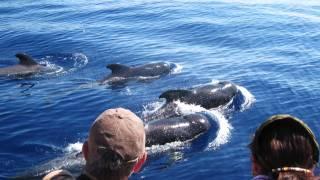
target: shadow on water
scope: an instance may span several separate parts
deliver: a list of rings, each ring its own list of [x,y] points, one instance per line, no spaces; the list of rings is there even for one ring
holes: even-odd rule
[[[26,83],[22,83],[19,85],[21,86],[19,87],[24,89],[20,91],[22,94],[27,95],[31,95],[31,94],[27,92],[32,89],[36,84],[35,83],[31,83],[25,82]]]

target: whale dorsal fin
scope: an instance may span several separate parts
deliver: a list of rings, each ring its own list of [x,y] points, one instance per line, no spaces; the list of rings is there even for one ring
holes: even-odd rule
[[[16,56],[19,60],[19,64],[22,65],[29,66],[33,65],[37,65],[38,63],[35,61],[34,61],[32,57],[24,53],[17,53]]]
[[[189,95],[190,94],[192,94],[192,91],[188,90],[170,90],[168,91],[167,91],[163,93],[158,97],[161,98],[165,98],[168,102],[172,102],[172,101],[181,99]]]
[[[112,74],[117,74],[125,72],[129,70],[131,68],[125,65],[117,64],[108,64],[106,67],[112,71]]]

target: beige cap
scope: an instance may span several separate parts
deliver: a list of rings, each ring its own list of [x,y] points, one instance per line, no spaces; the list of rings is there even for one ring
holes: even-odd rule
[[[142,120],[130,111],[122,108],[118,108],[116,109],[110,109],[105,111],[96,119],[91,127],[89,137],[89,141],[93,141],[96,146],[109,151],[114,152],[121,156],[122,160],[129,162],[137,160],[137,158],[143,154],[145,150],[145,133],[144,126]]]

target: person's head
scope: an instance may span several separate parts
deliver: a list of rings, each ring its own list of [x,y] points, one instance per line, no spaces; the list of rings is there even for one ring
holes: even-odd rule
[[[130,176],[132,172],[138,172],[146,159],[145,144],[145,134],[143,122],[135,114],[128,110],[120,108],[116,109],[110,109],[105,111],[95,120],[90,129],[88,140],[84,143],[82,151],[86,161],[85,171],[88,175],[96,179],[126,179]]]
[[[263,123],[260,126],[256,131],[253,139],[250,145],[252,156],[252,165],[253,175],[266,175],[271,177],[274,179],[306,179],[313,176],[313,169],[318,161],[319,159],[319,149],[318,144],[313,133],[307,125],[297,118],[289,115],[276,115],[271,117]]]

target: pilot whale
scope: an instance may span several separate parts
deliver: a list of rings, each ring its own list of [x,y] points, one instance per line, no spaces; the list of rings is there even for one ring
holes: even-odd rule
[[[163,144],[179,141],[189,141],[194,140],[198,137],[207,133],[211,127],[217,126],[205,115],[199,113],[179,116],[167,119],[162,119],[150,121],[145,124],[146,140],[146,147],[150,147],[154,145],[165,145]],[[13,179],[39,179],[45,175],[49,169],[66,169],[70,171],[75,173],[79,173],[79,171],[85,163],[82,152],[75,151],[65,155],[64,157],[59,157],[48,162],[34,167],[26,172],[21,173]]]
[[[112,71],[110,75],[107,76],[103,79],[99,81],[102,84],[107,84],[122,83],[126,82],[130,80],[135,80],[151,78],[157,78],[161,76],[169,74],[174,67],[174,64],[160,62],[158,63],[152,63],[134,67],[118,64],[108,64],[106,67]]]
[[[174,101],[179,100],[185,103],[199,105],[207,109],[215,108],[221,105],[224,105],[228,103],[237,94],[238,90],[235,84],[232,83],[227,81],[222,81],[215,84],[207,85],[187,90],[182,89],[178,90],[169,90],[163,93],[158,97],[161,98],[165,98],[167,103],[167,104]]]
[[[211,125],[207,117],[201,114],[191,114],[189,115],[180,116],[167,119],[154,120],[149,122],[145,125],[146,139],[146,146],[149,147],[153,145],[161,145],[172,142],[179,141],[184,141],[191,140],[195,138],[204,133],[210,129]]]
[[[0,68],[0,74],[1,76],[8,75],[6,76],[15,75],[29,75],[40,72],[45,71],[48,69],[47,67],[38,63],[30,56],[24,53],[17,53],[15,56],[18,58],[19,62],[19,64],[14,65]]]

